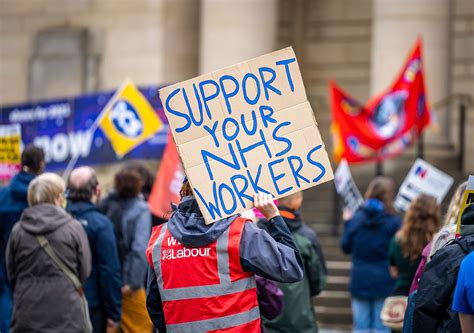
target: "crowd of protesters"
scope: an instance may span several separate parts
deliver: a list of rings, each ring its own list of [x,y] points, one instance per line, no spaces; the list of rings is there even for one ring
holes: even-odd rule
[[[352,255],[351,287],[354,331],[359,332],[455,332],[474,333],[474,259],[471,253],[474,249],[474,205],[467,206],[462,214],[460,222],[460,237],[456,238],[456,224],[466,183],[459,184],[451,201],[442,226],[440,208],[434,197],[422,194],[413,201],[402,219],[395,212],[392,206],[394,190],[393,181],[386,177],[377,177],[371,182],[366,193],[364,205],[352,216],[346,222],[341,242],[341,246],[344,252]]]
[[[312,298],[327,286],[327,269],[321,245],[314,231],[304,223],[301,214],[303,194],[299,192],[280,199],[277,206],[271,195],[260,193],[254,195],[254,205],[263,217],[259,218],[251,211],[206,225],[188,180],[184,180],[181,190],[181,200],[167,222],[151,214],[146,199],[151,190],[154,178],[145,165],[135,162],[124,165],[114,176],[114,190],[105,197],[94,169],[84,166],[74,169],[65,181],[55,173],[45,173],[45,156],[41,149],[29,145],[23,151],[20,171],[0,193],[1,260],[0,265],[0,332],[283,332],[314,333],[318,331]],[[346,221],[340,245],[344,252],[352,255],[351,291],[354,332],[474,332],[474,254],[468,254],[474,250],[474,205],[468,206],[462,215],[460,237],[455,237],[455,227],[465,183],[458,186],[443,220],[435,197],[422,195],[414,200],[402,218],[392,206],[395,185],[389,177],[377,177],[369,185],[363,206]]]

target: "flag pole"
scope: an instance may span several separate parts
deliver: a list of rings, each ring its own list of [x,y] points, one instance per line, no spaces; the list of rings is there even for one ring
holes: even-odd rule
[[[383,161],[379,159],[377,159],[376,164],[376,176],[383,176]]]
[[[94,121],[94,122],[88,130],[87,133],[89,135],[93,135],[100,125],[106,114],[106,111],[110,109],[116,101],[119,95],[124,89],[131,81],[128,77],[120,86],[109,100],[98,116]],[[68,178],[80,157],[80,153],[75,154],[69,161],[63,173],[62,177],[66,182]]]

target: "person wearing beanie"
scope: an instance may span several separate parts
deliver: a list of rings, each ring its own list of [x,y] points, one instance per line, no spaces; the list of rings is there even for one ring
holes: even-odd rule
[[[472,204],[464,209],[461,219],[460,233],[461,237],[449,243],[444,247],[438,250],[431,260],[426,266],[420,281],[418,289],[413,317],[413,332],[427,333],[432,332],[461,332],[461,328],[457,311],[452,309],[454,291],[455,289],[461,262],[470,252],[474,251],[474,206]]]

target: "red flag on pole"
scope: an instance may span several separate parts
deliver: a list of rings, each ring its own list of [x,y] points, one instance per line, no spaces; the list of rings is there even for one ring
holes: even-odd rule
[[[373,98],[363,105],[339,88],[334,82],[330,82],[330,88],[332,103],[333,122],[332,127],[334,142],[334,156],[337,162],[343,157],[350,163],[365,162],[373,160],[380,160],[397,155],[416,140],[423,130],[430,122],[430,113],[426,104],[425,90],[422,65],[421,40],[418,40],[395,82],[383,93]]]
[[[156,216],[163,218],[167,220],[172,210],[171,207],[171,203],[179,204],[180,198],[180,191],[185,174],[184,174],[180,159],[170,131],[168,134],[168,141],[159,168],[157,172],[156,179],[148,200],[148,204],[151,212]]]

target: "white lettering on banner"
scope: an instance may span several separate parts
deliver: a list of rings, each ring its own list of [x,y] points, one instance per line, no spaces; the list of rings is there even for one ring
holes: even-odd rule
[[[46,156],[46,162],[62,162],[68,159],[76,156],[85,157],[89,156],[92,142],[93,134],[88,131],[76,131],[78,132],[60,133],[53,136],[39,136],[34,139],[34,144],[44,149]]]
[[[9,123],[18,123],[40,121],[49,119],[66,118],[70,116],[71,112],[70,103],[61,103],[59,104],[54,104],[47,107],[38,106],[27,109],[16,109],[12,111],[9,115]]]

